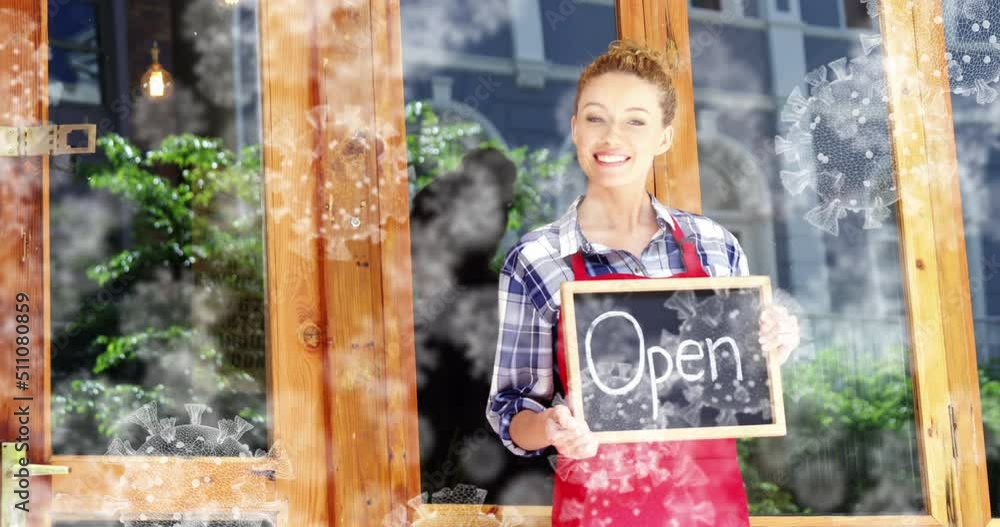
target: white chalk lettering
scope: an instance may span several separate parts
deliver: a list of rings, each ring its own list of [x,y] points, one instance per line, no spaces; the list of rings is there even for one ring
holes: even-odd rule
[[[652,399],[652,418],[656,421],[658,414],[659,386],[668,381],[675,368],[680,377],[686,382],[693,383],[704,380],[705,374],[705,350],[700,341],[689,339],[682,341],[675,351],[676,357],[672,357],[669,351],[657,345],[646,349],[642,329],[638,321],[629,313],[622,311],[607,311],[593,320],[587,330],[584,347],[587,366],[596,386],[605,394],[618,396],[631,392],[639,385],[644,374],[647,360],[649,364],[649,376]],[[631,323],[635,330],[638,338],[638,363],[633,376],[625,385],[616,388],[608,386],[599,376],[593,356],[592,339],[598,325],[602,322],[614,318],[622,318]],[[733,337],[726,336],[715,340],[709,338],[705,339],[708,351],[709,370],[711,382],[715,382],[718,378],[717,351],[721,349],[721,354],[724,359],[732,352],[736,365],[736,379],[742,382],[743,378],[740,350]],[[664,371],[657,373],[655,359],[657,355],[662,356],[666,364]]]
[[[743,381],[743,376],[740,353],[738,346],[732,338],[727,336],[722,338],[717,341],[706,339],[708,346],[712,379],[713,383],[717,377],[717,371],[715,353],[716,349],[723,344],[729,344],[734,355],[737,367],[737,380]]]
[[[589,326],[585,340],[585,351],[587,364],[595,383],[599,389],[610,395],[622,395],[634,389],[641,381],[645,364],[644,341],[641,328],[637,320],[631,314],[621,311],[609,311],[596,318]],[[599,323],[614,316],[624,318],[634,325],[639,341],[638,351],[639,361],[635,377],[622,387],[618,388],[611,388],[602,382],[597,372],[592,354],[591,342],[594,331]]]
[[[700,343],[689,339],[684,341],[678,346],[677,355],[677,369],[680,376],[685,380],[689,382],[695,382],[701,380],[704,376],[704,371],[703,369],[696,374],[692,373],[686,373],[684,370],[684,363],[693,360],[703,360],[704,356],[704,351]],[[684,352],[688,347],[693,347],[697,350],[697,354],[688,354]],[[713,369],[713,382],[715,379],[715,372]]]
[[[658,389],[658,385],[668,379],[672,372],[673,368],[673,360],[669,353],[663,348],[659,346],[652,346],[647,351],[650,370],[650,374],[652,397],[652,416],[654,420],[657,418],[659,405],[654,403],[659,400]],[[655,367],[654,356],[657,354],[662,355],[667,363],[666,371],[658,377],[655,372]]]

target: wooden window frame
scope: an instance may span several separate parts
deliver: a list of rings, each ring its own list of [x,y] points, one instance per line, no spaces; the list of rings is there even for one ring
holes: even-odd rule
[[[294,478],[267,483],[268,497],[286,501],[285,507],[260,511],[275,513],[279,525],[365,525],[397,508],[419,493],[412,302],[410,289],[405,140],[401,73],[385,65],[400,65],[399,8],[394,0],[349,7],[336,0],[259,0],[267,307],[269,444],[281,440],[290,458]],[[30,295],[32,313],[39,313],[31,344],[31,392],[12,392],[13,383],[0,383],[0,427],[3,441],[18,436],[12,396],[33,396],[36,407],[50,408],[51,375],[49,245],[48,157],[0,158],[0,195],[11,200],[11,182],[25,185],[25,198],[0,208],[4,231],[0,293],[10,300],[22,290]],[[116,467],[106,456],[52,455],[50,412],[44,411],[34,422],[29,447],[29,462],[70,466],[71,474],[32,480],[30,525],[50,525],[52,521],[113,520],[118,512],[104,506],[117,480]],[[32,93],[15,107],[4,83],[0,111],[13,115],[4,126],[40,124],[48,120],[46,60],[23,54],[0,64],[4,71],[46,69],[46,74],[26,88]],[[48,43],[46,0],[6,0],[2,7],[35,49]],[[226,458],[220,467],[195,457],[190,470],[205,476],[253,461]],[[338,232],[333,208],[359,209],[353,216],[367,229],[353,230],[352,218],[343,218]],[[160,505],[175,512],[197,509],[199,504],[165,502]],[[341,123],[341,110],[352,107],[359,112],[357,123]],[[13,353],[0,354],[0,368],[14,372]],[[218,502],[222,509],[241,504]]]

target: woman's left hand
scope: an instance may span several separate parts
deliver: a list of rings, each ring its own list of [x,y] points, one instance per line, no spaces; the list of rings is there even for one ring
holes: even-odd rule
[[[764,352],[769,354],[772,359],[777,361],[780,366],[788,359],[792,351],[800,345],[800,335],[798,319],[785,308],[776,304],[768,304],[762,311],[760,319],[760,343]]]

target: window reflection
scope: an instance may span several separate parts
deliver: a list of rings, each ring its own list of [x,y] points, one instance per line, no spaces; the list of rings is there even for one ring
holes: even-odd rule
[[[185,404],[210,407],[202,424],[218,428],[223,419],[251,425],[239,438],[250,450],[267,449],[262,181],[259,144],[256,9],[252,1],[231,5],[213,0],[157,2],[96,2],[77,0],[50,3],[48,22],[53,51],[50,57],[50,120],[57,123],[95,123],[99,129],[97,154],[50,159],[52,336],[53,451],[58,454],[106,454],[116,439],[136,447],[143,444],[147,430],[126,424],[125,419],[148,404],[156,404],[160,416],[184,425],[188,415]],[[163,67],[175,77],[175,91],[170,97],[149,98],[138,83],[151,64],[154,41]]]
[[[760,22],[721,19],[691,10],[690,15],[699,163],[703,212],[739,235],[753,274],[768,274],[779,289],[776,300],[797,312],[803,327],[803,345],[783,369],[788,436],[742,441],[738,447],[752,514],[911,514],[924,510],[915,425],[905,307],[899,261],[899,231],[895,220],[886,103],[877,87],[884,74],[877,36],[844,29],[845,25],[872,27],[864,3],[844,0],[849,19],[844,22],[836,2],[799,2],[800,12],[773,13]]]

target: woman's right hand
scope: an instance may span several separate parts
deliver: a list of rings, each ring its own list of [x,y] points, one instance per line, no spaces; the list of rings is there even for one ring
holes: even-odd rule
[[[573,459],[583,459],[595,456],[599,447],[596,437],[584,420],[575,417],[566,405],[557,405],[546,410],[545,432],[547,440],[556,448],[560,455]]]

